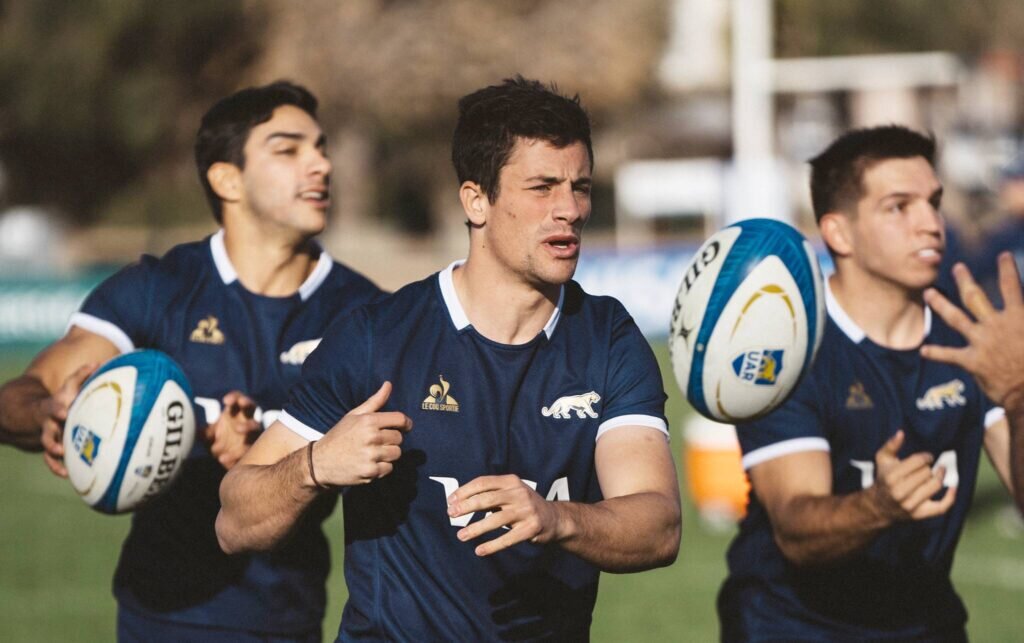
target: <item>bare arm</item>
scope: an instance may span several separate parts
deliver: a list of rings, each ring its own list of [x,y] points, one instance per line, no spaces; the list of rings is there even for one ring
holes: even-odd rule
[[[10,443],[20,448],[34,451],[45,450],[44,459],[56,475],[67,475],[62,463],[63,449],[61,442],[63,425],[67,410],[85,378],[101,363],[117,355],[119,350],[105,338],[77,327],[72,327],[69,333],[37,355],[24,374],[4,384],[0,389],[0,442]]]
[[[677,477],[667,441],[661,433],[647,427],[631,426],[613,429],[597,440],[595,463],[604,500],[593,504],[545,500],[516,476],[487,476],[478,478],[457,489],[449,499],[449,513],[452,517],[497,508],[502,509],[460,530],[457,536],[465,542],[502,527],[510,527],[504,534],[477,547],[475,552],[483,557],[524,541],[556,544],[608,572],[632,572],[671,564],[677,556],[681,531],[681,519]]]
[[[827,454],[819,451],[795,453],[770,460],[753,467],[749,473],[753,490],[769,514],[776,542],[787,559],[798,565],[821,564],[841,559],[862,549],[887,527],[900,520],[918,520],[944,514],[955,501],[955,489],[950,488],[938,502],[930,498],[942,488],[943,469],[931,470],[932,456],[919,452],[900,461],[896,455],[903,441],[903,432],[898,432],[876,453],[876,479],[872,486],[859,492],[833,496],[831,463]]]
[[[1013,486],[1011,474],[1010,450],[1010,433],[1007,421],[1005,418],[985,429],[984,448],[989,459],[998,476],[1008,491],[1013,492]]]
[[[996,310],[964,265],[958,263],[953,269],[961,299],[974,320],[935,290],[926,291],[925,298],[931,308],[967,340],[967,347],[955,348],[929,345],[922,347],[922,355],[927,358],[960,366],[973,374],[988,397],[1005,410],[1009,429],[1009,438],[1002,447],[1010,452],[1001,456],[989,451],[989,458],[1009,460],[1013,492],[1018,507],[1024,513],[1024,294],[1014,260],[1010,252],[999,255],[999,284],[1004,303],[1004,310]]]
[[[221,548],[228,553],[271,549],[287,537],[299,519],[320,492],[327,488],[366,484],[391,472],[393,464],[401,455],[402,432],[411,429],[411,420],[400,412],[378,412],[390,395],[392,385],[386,383],[363,404],[353,409],[311,447],[306,440],[278,421],[262,435],[225,477],[220,487],[221,509],[216,522],[216,531]],[[312,472],[310,466],[308,448],[312,449]]]

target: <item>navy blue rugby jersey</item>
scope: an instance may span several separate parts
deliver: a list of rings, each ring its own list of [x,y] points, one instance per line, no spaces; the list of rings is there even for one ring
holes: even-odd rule
[[[457,530],[484,515],[449,519],[446,497],[461,485],[484,475],[517,474],[546,499],[594,503],[602,498],[594,464],[595,444],[604,431],[635,424],[667,433],[662,382],[653,352],[624,308],[613,298],[586,295],[574,281],[564,286],[552,318],[534,340],[521,345],[503,345],[483,337],[470,324],[451,284],[453,266],[359,311],[331,326],[320,348],[305,365],[302,383],[293,389],[281,421],[298,434],[314,441],[389,379],[394,387],[385,409],[405,412],[413,421],[393,473],[368,485],[346,489],[343,496],[346,547],[345,574],[349,590],[338,639],[413,640],[577,639],[587,636],[598,585],[598,569],[558,547],[523,543],[488,557],[475,556],[474,547],[501,534],[492,532],[472,542],[458,542]]]
[[[752,491],[747,515],[728,552],[729,574],[718,601],[723,640],[928,640],[961,636],[967,613],[949,578],[954,552],[974,491],[985,425],[1001,418],[1001,409],[992,409],[972,377],[962,369],[921,358],[917,349],[893,350],[877,345],[848,317],[826,287],[828,318],[817,359],[790,399],[767,417],[738,427],[745,470],[781,455],[816,449],[830,453],[834,494],[841,495],[859,491],[873,484],[875,452],[900,428],[907,435],[899,457],[926,450],[946,469],[945,485],[957,487],[956,502],[945,515],[925,520],[897,523],[879,534],[867,548],[842,562],[802,569],[789,563],[775,544],[768,515]],[[926,343],[963,346],[962,337],[925,309]]]
[[[220,414],[220,399],[231,390],[241,390],[259,403],[262,423],[268,427],[281,412],[289,387],[299,380],[303,361],[316,345],[332,320],[383,294],[371,282],[322,253],[313,272],[292,297],[257,296],[242,286],[226,253],[222,231],[203,241],[177,246],[160,260],[148,255],[109,278],[92,292],[69,323],[108,338],[124,353],[137,348],[154,348],[166,352],[181,365],[210,424]],[[329,552],[320,524],[333,508],[336,497],[325,496],[282,549],[268,554],[226,556],[219,548],[213,524],[220,507],[219,486],[225,471],[198,438],[180,477],[168,491],[134,513],[114,579],[114,593],[121,604],[154,617],[193,624],[280,633],[301,632],[320,625],[325,605],[325,579],[329,565]],[[198,413],[197,424],[203,425],[203,413]]]

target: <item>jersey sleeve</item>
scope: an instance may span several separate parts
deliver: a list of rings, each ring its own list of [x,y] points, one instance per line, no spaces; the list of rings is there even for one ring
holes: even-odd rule
[[[658,363],[648,343],[630,316],[620,308],[614,325],[610,349],[609,368],[606,402],[603,406],[602,419],[596,437],[600,438],[606,431],[623,426],[643,426],[656,429],[668,436],[668,426],[664,411],[666,397]]]
[[[809,372],[803,378],[790,398],[779,407],[764,417],[756,420],[739,424],[736,429],[743,455],[742,462],[744,469],[748,470],[760,463],[788,454],[807,451],[831,451],[820,406],[814,372]]]
[[[301,380],[289,391],[289,399],[279,420],[295,433],[309,440],[318,440],[350,410],[367,399],[371,392],[367,390],[372,340],[369,331],[369,323],[365,310],[361,308],[331,324],[317,348],[309,355],[303,366]]]
[[[140,345],[146,345],[146,330],[152,327],[150,323],[151,314],[150,295],[154,292],[153,271],[156,261],[153,257],[145,256],[138,262],[127,266],[105,280],[90,293],[77,312],[70,317],[68,328],[76,326],[106,338],[123,353],[130,352]]]

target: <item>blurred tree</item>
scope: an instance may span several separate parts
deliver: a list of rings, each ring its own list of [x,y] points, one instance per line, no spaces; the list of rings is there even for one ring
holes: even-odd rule
[[[951,51],[967,56],[979,55],[986,50],[1003,48],[1019,49],[1020,34],[1024,28],[1024,4],[1019,0],[869,0],[830,2],[817,0],[776,0],[776,56],[783,57],[865,54],[935,50]]]
[[[174,2],[125,2],[118,0],[0,0],[0,161],[8,175],[6,200],[11,203],[38,203],[57,207],[79,222],[93,221],[125,186],[157,186],[151,197],[121,197],[120,202],[147,208],[167,191],[167,182],[148,179],[154,173],[170,175],[187,158],[199,116],[210,101],[241,83],[239,72],[256,58],[259,27],[257,12],[244,12],[241,1],[178,0]],[[140,215],[150,223],[172,214],[153,204],[153,212]],[[202,200],[193,178],[189,187],[196,191],[196,204]]]
[[[261,77],[296,76],[316,89],[339,131],[332,132],[332,158],[348,168],[348,149],[362,155],[369,145],[375,157],[373,172],[338,173],[341,217],[360,217],[346,206],[347,199],[380,212],[408,231],[436,231],[445,208],[454,204],[454,178],[447,156],[458,96],[518,73],[558,84],[564,92],[581,94],[596,123],[657,92],[656,68],[667,34],[668,0],[519,0],[511,3],[470,0],[307,0],[298,11],[290,0],[269,0],[267,48],[260,71]],[[354,192],[378,190],[372,198],[358,197]],[[462,226],[457,217],[447,223]],[[338,140],[352,145],[335,145]]]

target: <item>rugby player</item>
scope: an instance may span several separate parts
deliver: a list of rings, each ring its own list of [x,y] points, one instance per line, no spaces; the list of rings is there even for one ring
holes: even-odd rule
[[[139,347],[164,350],[183,367],[209,425],[189,455],[180,478],[167,492],[135,512],[114,578],[114,593],[118,603],[118,638],[123,641],[320,641],[329,553],[320,525],[337,499],[324,493],[296,527],[293,539],[274,554],[227,556],[218,546],[213,525],[219,508],[218,486],[225,473],[249,447],[262,423],[270,424],[284,404],[288,387],[299,379],[302,364],[332,320],[381,294],[370,281],[335,261],[312,240],[327,224],[331,166],[316,116],[317,100],[304,88],[284,81],[240,91],[216,103],[204,116],[196,138],[195,155],[201,181],[221,230],[204,240],[175,247],[160,260],[147,255],[97,286],[72,318],[66,335],[37,356],[23,376],[5,385],[0,395],[0,418],[26,435],[41,436],[49,466],[63,476],[61,434],[66,412],[84,378],[101,362]]]
[[[1024,294],[1021,290],[1021,281],[1013,254],[1005,251],[998,257],[998,280],[1004,306],[1002,310],[996,310],[964,264],[955,266],[953,271],[961,300],[974,318],[969,317],[935,289],[926,290],[925,298],[929,306],[966,339],[967,347],[952,347],[927,345],[922,347],[922,355],[927,358],[957,365],[974,374],[986,395],[1005,410],[1009,427],[1008,444],[1003,447],[1010,451],[1012,484],[1018,508],[1024,513]]]
[[[518,77],[461,98],[452,154],[470,237],[469,257],[333,325],[309,362],[282,415],[224,479],[217,532],[226,551],[271,548],[285,539],[318,496],[342,488],[346,534],[345,574],[349,592],[338,639],[411,640],[581,639],[588,636],[600,570],[630,572],[670,564],[678,553],[680,514],[676,475],[668,446],[662,383],[654,355],[631,318],[615,299],[587,295],[572,279],[591,206],[592,156],[589,121],[577,97],[567,98],[540,83]]]
[[[723,641],[793,640],[965,640],[966,612],[949,579],[953,555],[972,496],[983,442],[1005,482],[1009,466],[1003,439],[1007,427],[1000,409],[992,409],[974,379],[964,368],[924,360],[918,351],[923,341],[956,345],[956,334],[924,304],[923,293],[936,279],[946,237],[940,207],[942,187],[934,172],[935,141],[898,125],[849,131],[812,161],[811,190],[815,216],[837,268],[826,284],[827,323],[815,363],[786,404],[764,418],[738,427],[744,465],[752,486],[748,514],[728,552],[729,574],[717,599]]]

